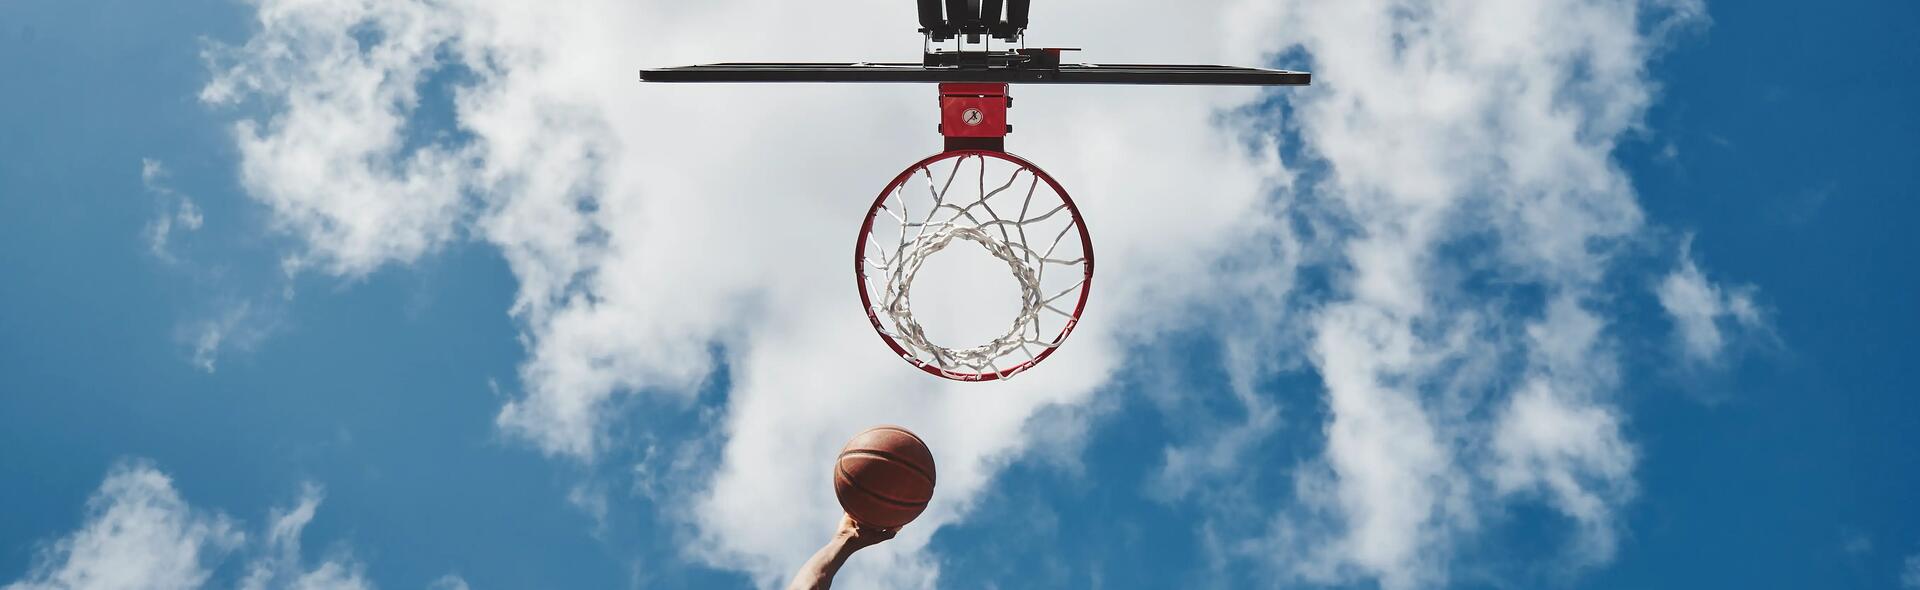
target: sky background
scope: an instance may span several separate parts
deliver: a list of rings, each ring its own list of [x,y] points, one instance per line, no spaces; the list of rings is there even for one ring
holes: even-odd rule
[[[1920,403],[1907,376],[1920,319],[1913,221],[1920,217],[1920,84],[1919,5],[1909,2],[1546,1],[1541,3],[1204,1],[1185,14],[1076,18],[1086,6],[1036,6],[1034,44],[1084,46],[1087,61],[1225,61],[1315,71],[1314,89],[1016,89],[1009,148],[1045,167],[1083,203],[1102,263],[1088,320],[1056,357],[1008,384],[941,384],[886,355],[845,287],[844,253],[869,193],[937,145],[931,88],[641,87],[635,68],[740,58],[912,59],[906,3],[860,2],[857,16],[800,36],[788,5],[581,2],[534,11],[516,2],[83,1],[0,0],[0,522],[0,580],[26,588],[194,587],[457,588],[745,587],[780,583],[835,524],[826,468],[840,442],[869,423],[898,422],[925,434],[942,468],[934,508],[899,539],[853,558],[847,587],[1920,588]]]

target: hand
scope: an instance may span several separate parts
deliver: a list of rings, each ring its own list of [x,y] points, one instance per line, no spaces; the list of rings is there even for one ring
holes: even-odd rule
[[[834,576],[844,563],[855,551],[893,538],[897,531],[859,525],[849,516],[843,516],[835,536],[802,566],[788,586],[788,590],[823,590],[830,587]]]
[[[859,549],[892,539],[897,534],[897,530],[889,530],[859,524],[849,516],[843,516],[836,535],[844,540],[850,548]]]

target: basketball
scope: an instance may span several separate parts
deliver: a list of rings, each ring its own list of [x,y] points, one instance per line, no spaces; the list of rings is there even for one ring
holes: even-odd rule
[[[896,529],[910,522],[922,513],[930,500],[935,486],[935,466],[931,452],[919,437],[902,427],[888,425],[871,428],[854,436],[842,449],[835,462],[834,483],[836,495],[845,512],[859,524],[886,529]]]

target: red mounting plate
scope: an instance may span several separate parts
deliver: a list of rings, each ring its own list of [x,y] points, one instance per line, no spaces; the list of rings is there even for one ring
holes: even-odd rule
[[[1004,151],[1004,137],[1012,130],[1007,121],[1007,112],[1011,103],[1007,83],[944,83],[939,86],[940,93],[941,119],[939,129],[946,139],[946,150],[975,149]]]

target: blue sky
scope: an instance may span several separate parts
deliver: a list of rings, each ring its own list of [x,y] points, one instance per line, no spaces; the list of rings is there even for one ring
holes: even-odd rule
[[[1920,575],[1920,405],[1904,372],[1920,322],[1912,232],[1920,155],[1913,3],[1559,1],[1499,29],[1563,32],[1524,53],[1480,33],[1459,2],[1353,3],[1352,15],[1306,2],[1228,2],[1171,23],[1195,49],[1125,41],[1157,21],[1138,14],[1097,26],[1036,6],[1035,37],[1088,46],[1093,61],[1221,60],[1316,70],[1312,91],[1025,90],[1009,145],[1075,188],[1103,255],[1093,315],[1057,357],[1009,385],[940,384],[884,355],[845,290],[843,250],[871,189],[935,146],[929,88],[801,89],[774,99],[758,89],[637,88],[633,68],[789,51],[818,60],[912,50],[913,38],[833,34],[806,50],[756,30],[700,28],[756,9],[738,2],[705,12],[649,3],[521,15],[494,3],[342,2],[334,15],[292,2],[18,2],[0,7],[0,427],[0,581],[47,588],[87,571],[163,586],[457,588],[737,587],[768,583],[823,541],[833,522],[823,458],[865,423],[900,422],[927,434],[943,469],[935,508],[898,541],[854,558],[849,584],[1029,587],[1918,588]],[[1356,38],[1337,17],[1384,15],[1399,37]],[[909,16],[878,10],[837,28],[899,32]],[[557,40],[551,31],[603,20],[634,24]],[[1374,61],[1369,42],[1432,58]],[[773,237],[727,247],[713,227]],[[1102,123],[1161,112],[1172,125]]]

